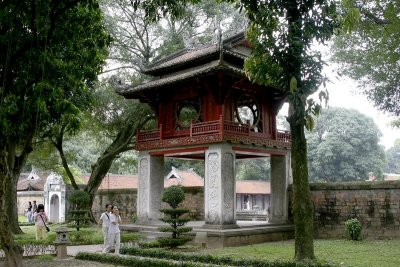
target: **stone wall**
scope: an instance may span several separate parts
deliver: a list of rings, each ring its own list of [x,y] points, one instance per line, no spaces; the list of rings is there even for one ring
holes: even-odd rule
[[[99,218],[101,213],[105,210],[105,205],[109,203],[113,205],[117,205],[120,211],[121,217],[123,223],[132,223],[136,220],[137,194],[137,189],[116,189],[114,190],[99,190],[96,195],[92,208],[95,218]],[[202,188],[185,188],[185,200],[182,206],[186,208],[190,209],[190,215],[192,219],[200,219],[204,218],[204,196]]]
[[[372,239],[400,238],[400,181],[387,181],[385,182],[370,182],[348,183],[314,184],[310,184],[312,199],[314,206],[314,229],[316,238],[344,238],[344,225],[345,221],[351,218],[357,218],[363,224],[363,238]],[[291,204],[293,200],[293,194],[290,194]],[[291,213],[290,219],[294,218]]]
[[[17,204],[18,214],[21,215],[26,215],[26,213],[28,206],[28,202],[31,201],[32,205],[34,200],[36,201],[37,205],[40,204],[44,204],[44,192],[42,191],[22,191],[17,193]]]

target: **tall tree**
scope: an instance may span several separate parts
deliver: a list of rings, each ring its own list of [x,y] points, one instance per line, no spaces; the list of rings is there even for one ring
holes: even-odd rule
[[[377,126],[372,119],[353,109],[335,108],[323,109],[321,116],[317,119],[315,129],[307,135],[308,145],[308,155],[310,174],[310,180],[315,181],[333,182],[342,181],[363,181],[368,179],[368,173],[373,172],[376,177],[383,178],[383,168],[385,164],[385,153],[383,148],[379,143],[379,139],[381,134]]]
[[[144,64],[184,47],[185,43],[184,35],[192,36],[201,35],[206,39],[211,38],[202,32],[193,29],[204,27],[205,20],[211,25],[216,20],[221,21],[233,17],[229,14],[234,13],[234,9],[229,9],[227,5],[225,10],[231,12],[212,14],[215,10],[209,4],[208,11],[198,12],[198,8],[191,6],[184,10],[186,15],[183,19],[175,20],[170,17],[165,18],[165,24],[161,27],[146,20],[144,11],[138,10],[134,11],[129,2],[121,0],[113,1],[106,0],[101,3],[106,15],[107,26],[113,38],[109,60],[113,64],[107,72],[117,73],[107,79],[114,90],[123,87],[126,80],[134,84],[140,82],[143,78],[139,72]],[[98,89],[96,99],[100,100],[94,105],[94,109],[90,111],[90,116],[94,117],[104,134],[109,136],[109,145],[93,165],[88,183],[84,190],[91,195],[92,200],[105,175],[109,171],[113,161],[123,153],[134,148],[136,130],[143,127],[151,118],[151,112],[148,107],[134,101],[123,101],[116,94],[104,89],[111,86],[103,86]],[[73,174],[69,169],[68,161],[63,149],[63,141],[68,128],[64,127],[53,137],[53,142],[61,157],[63,165],[73,185],[77,188]],[[236,23],[244,20],[236,19]],[[204,2],[205,5],[210,3]]]
[[[340,63],[341,72],[358,82],[360,90],[365,93],[378,109],[388,112],[395,116],[400,117],[400,73],[400,69],[398,65],[400,60],[400,19],[399,15],[400,11],[400,5],[398,1],[386,0],[349,0],[343,2],[346,9],[358,11],[359,17],[358,27],[349,34],[338,35],[335,39],[334,48],[334,60]]]
[[[305,127],[312,128],[313,121],[311,115],[321,108],[312,101],[306,101],[307,97],[316,91],[323,80],[321,73],[322,63],[319,53],[312,53],[309,48],[314,41],[323,42],[331,38],[335,25],[334,16],[336,12],[334,1],[326,0],[311,0],[307,1],[289,0],[284,1],[268,0],[264,1],[244,0],[225,0],[228,2],[235,3],[245,9],[251,23],[247,36],[253,47],[253,53],[246,63],[246,72],[252,81],[280,88],[287,94],[290,105],[290,109],[288,117],[292,136],[292,164],[294,187],[294,202],[295,242],[295,258],[299,260],[306,258],[315,258],[313,243],[313,209],[310,197],[308,177],[307,158],[307,146],[304,131]],[[133,5],[137,8],[142,6],[150,19],[156,19],[168,12],[174,16],[179,16],[187,4],[199,2],[195,0],[176,0],[152,1],[134,0]]]
[[[397,139],[394,144],[394,146],[390,148],[386,151],[387,161],[387,165],[385,168],[385,172],[390,173],[400,174],[400,139]]]
[[[16,186],[20,173],[26,162],[27,157],[32,150],[32,142],[49,129],[67,120],[78,122],[76,118],[85,101],[89,101],[90,90],[95,81],[107,54],[107,47],[110,39],[104,29],[100,9],[95,1],[74,1],[1,1],[0,6],[0,124],[0,197],[0,243],[5,253],[8,266],[22,266],[22,248],[15,243],[11,231],[11,227],[19,224],[12,216],[17,213],[11,205],[16,205]]]

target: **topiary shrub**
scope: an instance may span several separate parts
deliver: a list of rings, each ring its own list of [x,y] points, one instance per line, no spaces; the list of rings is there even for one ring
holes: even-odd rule
[[[72,208],[73,209],[69,211],[68,221],[73,222],[75,228],[79,231],[80,227],[90,224],[91,219],[90,218],[90,210],[85,209],[90,205],[90,195],[87,193],[81,190],[77,190],[73,192],[69,198],[69,202],[71,203]]]
[[[183,227],[191,219],[187,217],[184,218],[181,216],[189,212],[189,210],[182,208],[178,208],[179,204],[182,203],[185,198],[184,190],[179,186],[173,185],[165,190],[162,199],[163,202],[168,203],[171,208],[160,209],[160,211],[164,213],[164,217],[160,220],[171,225],[166,227],[161,227],[158,229],[162,232],[170,232],[172,233],[171,237],[163,237],[158,239],[160,246],[174,248],[183,245],[192,239],[191,237],[185,236],[180,235],[191,231],[193,229],[190,227]]]
[[[361,240],[361,237],[362,225],[359,221],[358,219],[354,218],[352,219],[350,219],[345,222],[345,227],[346,235],[349,239],[354,240]]]

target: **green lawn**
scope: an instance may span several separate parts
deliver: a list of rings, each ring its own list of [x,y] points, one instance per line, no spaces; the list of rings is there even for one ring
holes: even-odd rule
[[[315,240],[314,244],[315,248],[315,254],[318,259],[325,260],[346,266],[361,267],[395,267],[400,266],[400,240],[359,241],[333,240]],[[276,260],[288,260],[293,259],[294,253],[294,241],[284,241],[280,242],[274,242],[231,248],[217,249],[209,250],[205,250],[204,253],[209,253],[215,255],[229,255],[236,258],[265,259],[269,261]]]
[[[74,245],[97,244],[103,244],[103,234],[101,228],[91,227],[86,228],[81,228],[79,232],[74,228],[70,228],[69,238],[73,246]],[[34,244],[39,242],[35,240],[36,229],[34,225],[29,226],[21,226],[21,228],[24,233],[22,234],[14,235],[15,240],[20,244]],[[140,239],[140,235],[135,232],[129,232],[121,231],[121,242],[134,242]],[[62,225],[54,225],[50,224],[49,226],[51,230],[48,234],[47,239],[43,241],[40,241],[40,243],[51,244],[55,241],[56,237],[55,229]]]

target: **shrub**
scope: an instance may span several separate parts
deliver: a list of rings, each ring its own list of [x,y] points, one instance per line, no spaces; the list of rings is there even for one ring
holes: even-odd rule
[[[199,267],[204,266],[198,263],[186,262],[174,262],[166,260],[160,259],[149,259],[133,257],[122,257],[111,255],[98,254],[96,253],[79,252],[75,258],[78,259],[83,260],[96,261],[104,263],[110,263],[114,265],[132,266],[139,267],[146,267],[150,266],[155,267],[172,267],[176,266],[185,267]]]
[[[69,215],[68,220],[73,222],[76,229],[79,231],[80,227],[85,226],[89,224],[91,220],[90,215],[90,210],[85,209],[90,205],[90,195],[87,193],[81,190],[77,190],[73,192],[69,198],[69,200],[72,205],[73,209],[69,211]]]
[[[359,221],[358,219],[354,218],[352,219],[350,219],[345,222],[345,226],[346,236],[352,240],[361,240],[361,237],[362,225]]]
[[[186,243],[192,239],[189,237],[185,237],[181,236],[181,234],[192,231],[192,227],[183,227],[191,218],[182,218],[181,216],[189,212],[189,209],[178,208],[179,204],[185,199],[185,195],[183,189],[179,186],[173,185],[166,189],[163,194],[162,201],[167,203],[171,207],[159,210],[164,213],[164,217],[160,220],[170,225],[166,227],[161,227],[158,229],[162,232],[170,232],[172,233],[171,237],[163,237],[158,239],[159,244],[163,247],[168,247],[172,248],[180,246]]]
[[[123,254],[127,255],[140,256],[144,258],[155,258],[180,262],[184,262],[188,263],[195,262],[203,266],[206,264],[222,266],[235,266],[258,267],[333,267],[337,265],[324,261],[305,260],[303,261],[272,261],[253,259],[235,259],[229,256],[216,256],[208,254],[186,253],[162,250],[163,249],[143,249],[132,247],[124,247],[119,251]]]

